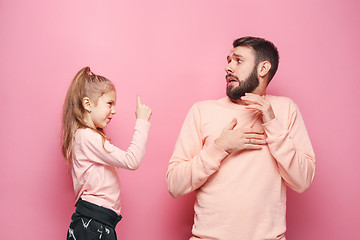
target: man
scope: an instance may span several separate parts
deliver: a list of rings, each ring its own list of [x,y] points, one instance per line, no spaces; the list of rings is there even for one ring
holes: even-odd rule
[[[257,240],[264,239],[285,239],[286,223],[286,188],[289,187],[298,192],[303,192],[311,185],[315,172],[315,162],[314,153],[301,115],[295,103],[288,98],[267,95],[266,91],[268,84],[276,73],[279,59],[278,52],[274,44],[264,39],[253,37],[244,37],[234,41],[232,49],[227,57],[226,75],[227,97],[218,100],[197,102],[190,110],[185,120],[168,166],[167,181],[169,192],[175,198],[196,190],[195,213],[191,239]]]

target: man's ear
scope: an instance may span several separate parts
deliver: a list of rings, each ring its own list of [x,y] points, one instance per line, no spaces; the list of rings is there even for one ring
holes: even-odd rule
[[[267,74],[268,74],[271,68],[271,63],[268,61],[265,61],[261,62],[258,66],[258,76],[263,77]]]
[[[91,111],[91,103],[89,98],[88,97],[84,97],[82,101],[82,104],[85,110],[90,113]]]

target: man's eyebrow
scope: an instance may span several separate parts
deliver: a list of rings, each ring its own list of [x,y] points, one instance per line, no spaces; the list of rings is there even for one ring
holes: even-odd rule
[[[231,54],[233,55],[228,55],[227,58],[228,59],[232,57],[245,58],[243,56],[235,53]]]
[[[233,56],[241,58],[244,58],[242,55],[234,53]]]

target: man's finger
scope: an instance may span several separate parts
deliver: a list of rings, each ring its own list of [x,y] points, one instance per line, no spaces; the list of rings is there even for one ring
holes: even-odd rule
[[[245,102],[250,102],[258,104],[260,104],[260,105],[264,103],[263,99],[260,95],[252,94],[246,94],[246,95],[241,97],[241,101],[242,100]]]
[[[251,98],[243,97],[240,99],[247,104],[256,104],[260,105],[262,103],[259,99],[255,98]]]
[[[231,130],[235,129],[234,128],[237,124],[237,120],[238,119],[234,118],[233,119],[225,128],[226,129]]]
[[[262,145],[258,145],[246,144],[245,150],[246,149],[259,150],[263,148],[263,146]]]
[[[260,127],[254,126],[256,127],[247,128],[243,129],[244,133],[247,134],[264,134],[265,132],[263,128],[261,127]]]
[[[252,133],[250,134],[245,134],[245,137],[248,139],[252,139],[256,140],[254,139],[261,140],[265,140],[265,138],[266,138],[264,134],[258,134]]]
[[[255,104],[251,103],[251,104],[245,106],[246,109],[249,109],[262,111],[262,106],[259,104]]]

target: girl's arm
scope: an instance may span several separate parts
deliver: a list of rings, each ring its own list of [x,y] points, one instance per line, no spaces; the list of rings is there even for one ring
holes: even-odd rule
[[[81,160],[90,161],[105,165],[114,166],[120,168],[130,169],[134,170],[138,168],[144,155],[150,127],[150,123],[148,121],[141,119],[137,119],[135,125],[133,137],[129,147],[126,151],[124,151],[111,144],[109,141],[105,140],[104,146],[102,136],[90,129],[80,129],[77,135],[75,145],[79,146],[74,148],[74,152],[76,155],[76,159],[80,162]]]
[[[109,141],[105,140],[104,145],[102,136],[90,129],[80,129],[75,140],[74,154],[76,154],[76,159],[81,160],[90,161],[105,165],[114,166],[120,168],[130,169],[134,170],[138,168],[144,155],[150,127],[150,123],[147,121],[151,118],[152,111],[149,107],[141,103],[139,94],[137,97],[137,106],[136,115],[137,119],[135,125],[133,137],[129,147],[126,151],[124,151],[111,144]]]

